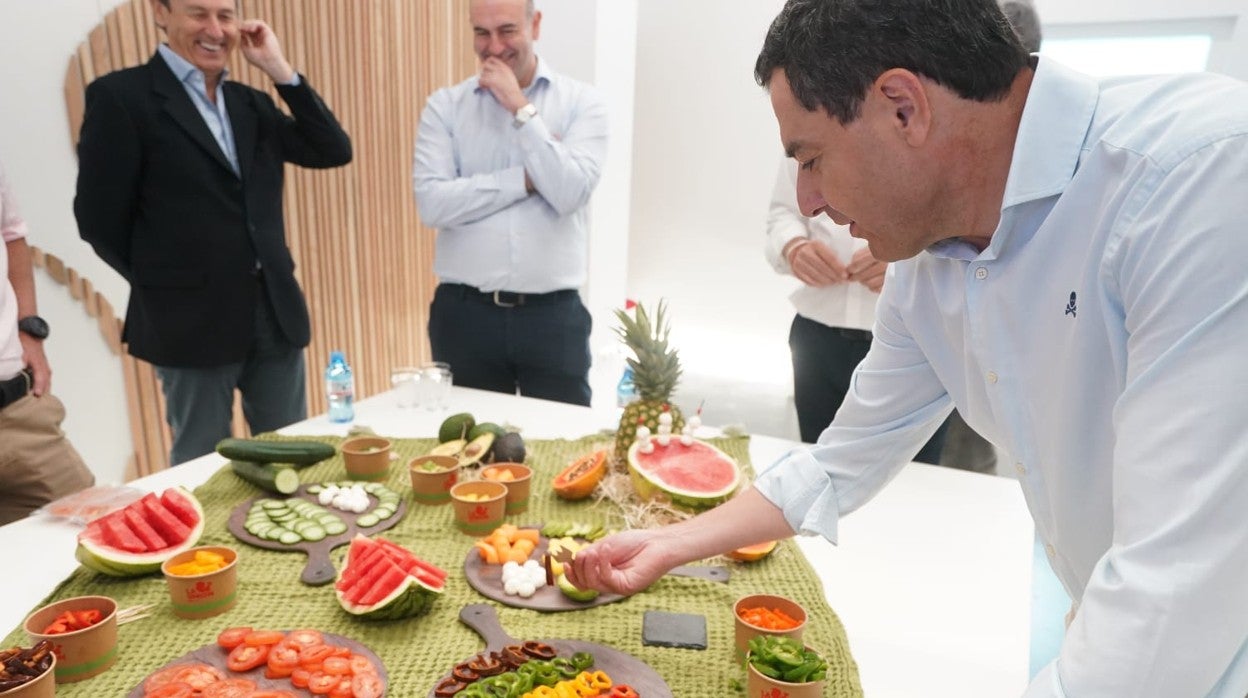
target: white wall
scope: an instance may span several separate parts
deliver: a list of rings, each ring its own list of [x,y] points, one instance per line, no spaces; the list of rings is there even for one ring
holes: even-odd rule
[[[0,65],[6,66],[0,79],[0,152],[21,209],[30,226],[30,242],[59,257],[95,284],[121,315],[129,292],[124,281],[96,257],[90,247],[79,240],[71,209],[77,164],[71,147],[62,87],[69,57],[94,25],[120,0],[5,0],[0,6]],[[100,482],[120,482],[132,450],[120,361],[107,350],[95,322],[63,287],[37,271],[37,292],[41,314],[49,320],[53,331],[45,347],[53,369],[53,391],[66,403],[67,415],[64,429]]]

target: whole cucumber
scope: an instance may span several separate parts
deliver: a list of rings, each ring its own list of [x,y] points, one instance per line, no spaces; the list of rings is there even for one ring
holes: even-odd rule
[[[300,480],[292,467],[269,464],[262,464],[246,461],[232,460],[230,464],[234,473],[243,479],[260,488],[270,492],[282,494],[292,494],[299,488]]]
[[[334,456],[337,451],[334,447],[324,443],[312,441],[282,441],[250,439],[225,438],[217,444],[216,451],[221,455],[232,460],[248,461],[255,463],[289,463],[299,466],[310,465]]]

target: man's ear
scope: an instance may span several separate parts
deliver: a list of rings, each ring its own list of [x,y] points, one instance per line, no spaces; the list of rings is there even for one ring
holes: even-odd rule
[[[542,14],[540,10],[534,11],[534,16],[532,20],[532,39],[535,40],[539,39],[540,35],[540,29]]]
[[[164,4],[161,0],[150,0],[151,9],[156,26],[163,31],[167,31],[168,19],[170,8]]]
[[[924,82],[911,71],[896,68],[883,72],[872,85],[869,97],[876,97],[876,104],[873,110],[882,115],[903,139],[910,145],[920,145],[927,139],[932,123],[931,105]]]

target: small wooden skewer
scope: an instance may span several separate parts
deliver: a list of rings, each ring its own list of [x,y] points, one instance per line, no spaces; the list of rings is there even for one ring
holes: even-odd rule
[[[117,624],[120,625],[149,617],[151,613],[143,613],[156,605],[153,603],[149,603],[123,609],[117,612]]]

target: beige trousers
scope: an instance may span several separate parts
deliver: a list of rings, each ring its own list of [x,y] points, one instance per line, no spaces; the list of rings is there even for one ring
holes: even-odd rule
[[[92,485],[95,479],[60,427],[66,413],[61,401],[49,393],[41,397],[27,396],[0,410],[0,526],[20,519],[47,503]]]

